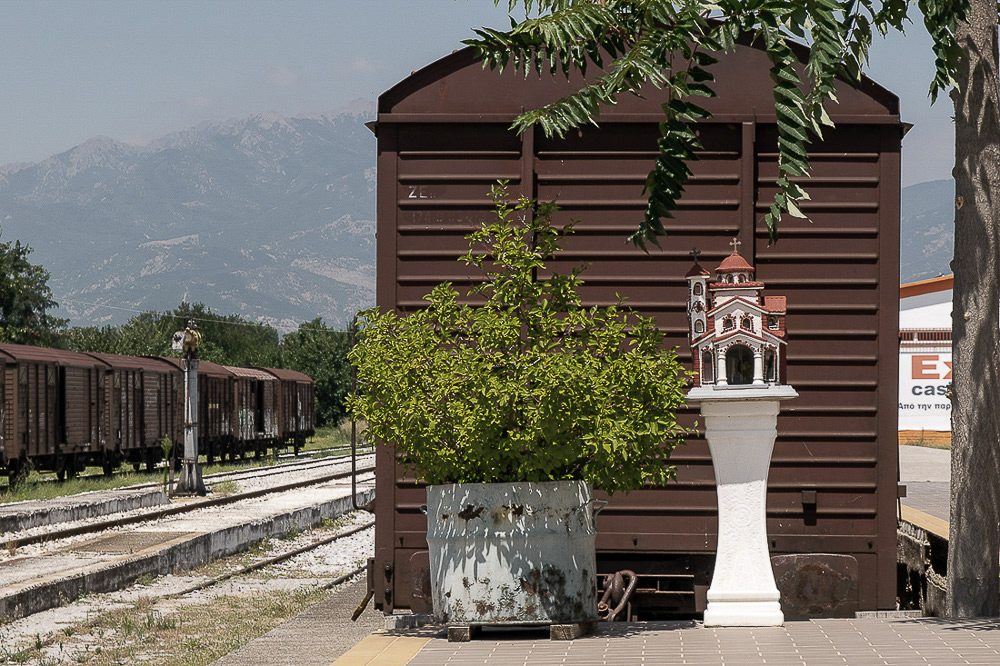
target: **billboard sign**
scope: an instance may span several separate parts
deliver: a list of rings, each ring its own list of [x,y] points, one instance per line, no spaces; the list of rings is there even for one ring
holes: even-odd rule
[[[921,351],[912,352],[901,350],[899,368],[899,430],[921,430],[951,432],[951,403],[946,394],[952,375],[951,366],[952,356],[950,350],[937,352]]]

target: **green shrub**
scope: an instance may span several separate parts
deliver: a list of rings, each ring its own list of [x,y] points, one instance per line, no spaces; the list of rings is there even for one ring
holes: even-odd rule
[[[364,314],[360,342],[349,355],[357,368],[360,390],[349,397],[349,408],[368,423],[368,435],[375,440],[394,442],[405,466],[427,484],[581,479],[609,492],[665,483],[675,472],[665,461],[686,431],[676,423],[676,412],[683,404],[687,377],[673,350],[662,350],[663,337],[652,320],[638,316],[622,305],[584,308],[579,294],[581,266],[567,275],[551,274],[545,265],[560,249],[560,241],[573,227],[556,228],[550,224],[555,205],[509,200],[505,183],[493,188],[496,217],[468,237],[471,250],[461,259],[482,271],[485,279],[463,299],[450,283],[440,284],[426,298],[428,307],[404,316],[370,311]]]

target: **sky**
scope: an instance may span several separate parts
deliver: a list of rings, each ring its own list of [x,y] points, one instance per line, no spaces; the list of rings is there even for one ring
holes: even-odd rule
[[[407,75],[458,48],[477,26],[506,27],[506,2],[498,10],[490,0],[170,0],[165,2],[105,0],[5,0],[0,8],[0,163],[42,160],[99,135],[138,145],[206,121],[221,121],[267,111],[296,115],[334,110],[360,98],[371,100]],[[954,151],[950,100],[942,98],[931,108],[926,91],[934,70],[928,39],[921,25],[913,25],[905,37],[894,37],[874,45],[869,76],[901,97],[901,119],[915,125],[904,141],[902,185],[950,177]]]

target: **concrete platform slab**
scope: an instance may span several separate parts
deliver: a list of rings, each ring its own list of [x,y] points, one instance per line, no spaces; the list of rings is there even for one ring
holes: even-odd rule
[[[167,503],[167,498],[161,489],[120,489],[91,492],[45,500],[38,500],[0,504],[0,534],[17,532],[42,526],[109,515],[144,508],[159,506]]]
[[[9,560],[0,565],[0,617],[19,617],[50,608],[88,593],[117,590],[145,575],[155,576],[186,570],[218,558],[236,553],[265,538],[280,536],[319,525],[324,518],[333,518],[353,510],[350,484],[338,481],[263,497],[226,506],[201,509],[180,517],[158,521],[153,527],[147,524],[75,543],[39,556]],[[369,502],[374,497],[373,482],[359,484],[359,503]]]

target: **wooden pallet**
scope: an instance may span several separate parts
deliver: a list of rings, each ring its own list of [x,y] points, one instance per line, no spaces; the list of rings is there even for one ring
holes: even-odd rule
[[[595,633],[597,626],[597,622],[581,622],[566,624],[555,624],[549,625],[550,640],[573,640],[579,637]],[[479,635],[483,625],[465,625],[461,626],[448,626],[448,642],[468,642]]]

